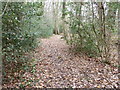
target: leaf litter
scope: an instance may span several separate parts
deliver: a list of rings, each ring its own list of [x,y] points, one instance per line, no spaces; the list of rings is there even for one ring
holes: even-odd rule
[[[14,85],[11,85],[17,87],[17,85],[22,84],[28,85],[28,87],[39,88],[70,88],[68,87],[77,88],[96,88],[94,87],[101,88],[119,88],[118,68],[117,67],[113,67],[109,65],[101,63],[98,59],[90,58],[86,57],[88,56],[80,55],[80,56],[71,51],[70,50],[70,46],[66,44],[66,43],[63,39],[62,40],[60,35],[54,35],[51,37],[46,39],[42,39],[41,42],[42,44],[34,51],[33,56],[32,58],[35,59],[35,69],[36,69],[34,73],[28,72],[27,72],[23,75],[24,79],[24,81],[23,82],[19,82]]]

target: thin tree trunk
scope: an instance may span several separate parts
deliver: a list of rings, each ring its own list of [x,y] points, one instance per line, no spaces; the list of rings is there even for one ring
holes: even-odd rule
[[[95,28],[94,21],[95,21],[94,16],[95,18],[94,12],[93,1],[92,3],[92,22],[93,26],[92,26],[94,34],[95,34],[97,44],[96,45],[96,46],[100,54],[101,52],[101,51],[99,47],[100,44],[99,43],[98,36]]]
[[[80,33],[80,27],[81,23],[80,25],[81,19],[81,13],[82,3],[80,3],[79,6],[79,12],[78,17],[79,21],[78,26],[78,32]],[[83,41],[82,35],[80,34],[79,35],[81,39],[81,47],[82,49],[83,44],[82,40]],[[77,14],[77,13],[76,12],[76,14]]]
[[[102,56],[101,54],[102,58],[103,59],[107,59],[107,53],[106,40],[106,36],[105,23],[105,13],[104,15],[105,11],[104,13],[104,7],[102,2],[98,2],[98,13],[99,17],[100,31],[100,36],[101,40],[100,38],[100,43],[102,54],[101,52]]]
[[[118,61],[119,69],[118,67],[119,70],[118,71],[120,72],[120,59],[119,61],[120,57],[120,9],[118,9],[118,45],[119,43],[118,48]],[[120,74],[119,77],[120,79]]]
[[[58,22],[58,2],[54,3],[53,1],[53,13],[54,25],[54,33],[57,34],[58,34],[58,24],[57,26]]]
[[[63,1],[62,12],[62,18],[63,30],[64,38],[67,39],[67,37],[65,25],[65,7],[66,3],[65,0]]]
[[[116,10],[114,10],[111,6],[107,7],[109,8],[108,12],[106,16],[106,20],[107,24],[108,27],[106,27],[107,29],[106,34],[107,38],[106,36],[107,49],[108,47],[107,51],[108,55],[108,59],[110,59],[111,55],[111,53],[113,45],[111,41],[113,41],[111,39],[112,35],[112,31],[115,27],[115,22],[116,14]]]

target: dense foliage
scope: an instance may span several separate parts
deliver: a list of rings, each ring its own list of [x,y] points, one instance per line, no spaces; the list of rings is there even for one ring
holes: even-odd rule
[[[42,3],[27,3],[24,7],[25,15],[24,20],[24,24],[23,29],[28,32],[32,34],[34,34],[38,37],[44,38],[45,37],[50,37],[48,36],[52,35],[53,32],[52,31],[53,28],[52,25],[49,24],[49,20],[44,16],[44,11],[43,13],[44,9],[44,3],[40,2]]]
[[[69,28],[69,29],[64,28],[65,33],[66,32],[67,42],[69,43],[76,48],[77,48],[76,50],[80,52],[84,52],[86,54],[91,57],[100,57],[103,59],[109,60],[111,56],[110,55],[111,50],[113,45],[112,38],[115,34],[116,36],[118,31],[117,17],[117,12],[120,7],[119,8],[119,3],[115,2],[116,3],[112,3],[92,2],[85,2],[87,3],[79,2],[80,3],[72,2],[66,2],[66,7],[63,8],[64,12],[63,11],[65,20],[63,22],[70,27]]]
[[[3,11],[4,13],[2,17],[2,48],[3,56],[2,54],[3,64],[3,69],[4,79],[8,80],[13,78],[12,75],[16,72],[23,72],[24,70],[28,70],[29,65],[32,65],[29,63],[32,63],[32,59],[28,59],[31,57],[28,57],[27,52],[31,51],[32,50],[36,47],[38,42],[36,40],[37,38],[41,37],[47,37],[51,35],[52,33],[52,27],[48,24],[49,25],[45,26],[45,23],[48,23],[46,19],[46,22],[45,19],[43,15],[43,7],[44,7],[43,3],[31,3],[10,2],[6,3],[2,3],[3,7]],[[10,75],[9,79],[8,77],[6,79],[6,76],[9,76]],[[44,24],[45,27],[43,27]],[[10,68],[9,70],[7,69]],[[4,10],[5,9],[7,10]]]

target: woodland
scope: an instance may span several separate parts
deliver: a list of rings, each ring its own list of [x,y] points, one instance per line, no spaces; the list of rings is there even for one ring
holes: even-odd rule
[[[71,2],[68,0],[63,0],[63,2],[54,2],[47,0],[43,2],[1,2],[2,8],[1,13],[0,11],[0,16],[2,20],[2,87],[5,88],[120,88],[119,77],[120,75],[119,70],[120,66],[119,59],[120,42],[119,38],[120,22],[120,2],[91,2],[93,1],[85,2]]]

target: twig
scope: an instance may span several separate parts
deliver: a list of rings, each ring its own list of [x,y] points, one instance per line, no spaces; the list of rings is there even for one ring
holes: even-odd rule
[[[5,7],[1,15],[0,16],[1,17],[4,15],[5,11],[6,11],[9,0],[8,1],[8,2],[7,2]]]

